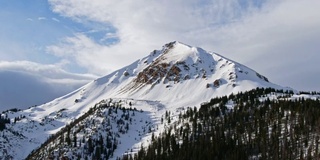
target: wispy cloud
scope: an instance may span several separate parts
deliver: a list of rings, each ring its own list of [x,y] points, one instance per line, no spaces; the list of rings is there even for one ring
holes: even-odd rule
[[[47,47],[47,52],[51,53],[58,57],[68,59],[74,61],[81,66],[87,68],[89,73],[100,75],[104,75],[113,70],[124,66],[130,63],[137,58],[142,55],[144,55],[149,52],[145,52],[145,48],[144,48],[139,45],[132,44],[122,45],[117,44],[117,45],[106,46],[95,43],[96,42],[83,34],[77,34],[73,37],[68,37],[63,40],[60,44]],[[122,47],[126,47],[125,49]]]
[[[38,17],[39,22],[40,21],[48,19],[45,17]]]
[[[80,74],[72,73],[68,72],[61,68],[69,62],[67,62],[63,61],[59,63],[53,64],[41,64],[33,62],[27,61],[11,61],[13,62],[5,61],[0,61],[0,70],[14,71],[19,72],[24,72],[30,74],[32,74],[49,79],[66,79],[84,81],[93,80],[91,79],[97,78],[96,76],[89,74]]]
[[[60,22],[60,20],[56,18],[52,18],[53,21]]]

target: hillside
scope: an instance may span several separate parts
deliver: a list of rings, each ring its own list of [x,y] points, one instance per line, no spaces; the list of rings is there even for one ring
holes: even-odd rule
[[[178,115],[167,112],[161,117],[161,121],[157,122],[152,119],[146,119],[148,113],[133,108],[134,101],[124,102],[117,102],[113,100],[104,101],[96,105],[88,112],[68,125],[51,137],[39,148],[31,153],[27,159],[57,159],[61,158],[68,159],[160,159],[239,159],[316,159],[320,158],[319,141],[319,118],[320,94],[313,95],[309,94],[295,94],[291,91],[276,90],[271,88],[259,88],[248,91],[216,98],[202,104],[200,108],[194,107],[185,107],[179,110]],[[127,147],[142,140],[143,144]],[[121,103],[130,105],[120,108]]]
[[[247,159],[252,160],[259,159],[263,160],[268,159],[320,159],[319,139],[320,135],[320,120],[319,116],[320,112],[320,95],[295,95],[291,92],[284,92],[280,90],[258,88],[247,92],[211,99],[211,101],[202,105],[199,109],[195,108],[189,108],[179,115],[179,119],[159,136],[153,138],[151,144],[141,149],[134,155],[130,154],[123,157],[124,160],[133,159],[153,160],[162,159],[182,160],[187,159],[211,160],[232,159],[236,160],[241,159]]]

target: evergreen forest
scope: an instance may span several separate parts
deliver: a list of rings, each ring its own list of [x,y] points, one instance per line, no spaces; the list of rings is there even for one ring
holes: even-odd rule
[[[142,146],[139,152],[133,155],[126,155],[121,159],[126,160],[136,159],[143,160],[184,160],[188,159],[197,160],[219,160],[226,159],[230,160],[249,159],[273,160],[284,159],[320,159],[319,143],[320,123],[320,103],[319,99],[305,98],[302,95],[296,98],[292,98],[293,93],[287,91],[257,88],[257,89],[242,93],[212,99],[210,102],[202,104],[199,110],[195,107],[190,107],[179,115],[179,120],[159,136],[152,136],[152,143],[147,146]],[[231,103],[234,107],[228,107]]]

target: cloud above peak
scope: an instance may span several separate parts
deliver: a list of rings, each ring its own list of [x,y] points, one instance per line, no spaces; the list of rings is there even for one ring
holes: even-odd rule
[[[257,70],[266,75],[276,83],[306,90],[315,89],[320,90],[320,86],[317,82],[320,78],[309,75],[315,79],[310,85],[302,84],[295,77],[299,75],[299,70],[285,77],[280,75],[291,72],[297,63],[306,63],[304,59],[308,59],[309,63],[302,68],[311,72],[320,73],[316,69],[315,57],[320,58],[318,54],[320,47],[315,43],[320,41],[320,14],[317,7],[320,5],[320,1],[316,0],[303,1],[299,0],[285,0],[281,1],[273,0],[216,0],[194,1],[188,0],[166,1],[145,1],[139,0],[135,1],[125,0],[121,1],[111,0],[107,1],[101,0],[91,1],[79,0],[49,0],[54,12],[80,21],[94,21],[105,25],[115,27],[115,32],[111,34],[118,40],[110,45],[102,45],[85,34],[77,34],[73,37],[66,38],[63,42],[69,42],[48,47],[48,51],[58,56],[73,56],[78,64],[97,74],[114,70],[144,56],[149,52],[168,42],[176,40],[192,45],[201,47],[205,49],[217,52]],[[275,67],[283,73],[274,73],[271,67]]]
[[[223,26],[238,21],[251,12],[258,9],[263,2],[255,3],[256,1],[250,0],[246,3],[241,4],[237,1],[229,1],[227,2],[222,0],[197,2],[188,0],[168,1],[135,1],[125,0],[120,2],[112,0],[108,1],[99,0],[95,1],[76,1],[50,0],[53,11],[60,14],[82,22],[89,21],[95,21],[115,28],[114,32],[106,34],[105,37],[110,37],[109,45],[102,45],[84,33],[78,33],[71,37],[66,37],[61,43],[47,47],[48,52],[57,56],[71,59],[71,57],[75,59],[76,63],[89,69],[89,72],[97,74],[107,71],[111,71],[121,67],[131,62],[135,59],[141,58],[154,49],[161,47],[161,45],[174,40],[182,41],[189,44],[202,46],[204,42],[212,44],[213,38],[204,36],[209,34],[201,32],[211,32],[214,30],[222,31]]]

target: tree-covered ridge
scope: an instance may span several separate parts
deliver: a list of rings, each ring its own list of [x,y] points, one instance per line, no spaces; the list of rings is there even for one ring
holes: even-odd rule
[[[320,123],[320,103],[319,99],[291,98],[293,92],[275,90],[270,88],[264,89],[261,88],[243,93],[213,99],[208,103],[203,104],[198,111],[197,108],[189,108],[179,116],[179,120],[158,137],[153,137],[152,142],[149,146],[142,148],[136,155],[125,155],[122,159],[141,159],[146,160],[150,159],[154,160],[171,159],[183,160],[188,159],[197,159],[201,160],[210,159],[277,159],[320,159],[319,143]],[[227,107],[231,103],[233,107]]]
[[[121,106],[121,102],[114,102],[111,100],[107,101],[104,101],[97,104],[86,113],[69,124],[53,135],[37,149],[32,152],[26,159],[34,160],[37,159],[85,159],[108,159],[114,157],[114,153],[120,143],[125,143],[125,137],[135,132],[139,130],[139,135],[142,135],[149,132],[150,129],[154,127],[150,122],[146,121],[142,112],[134,108],[125,108]],[[136,143],[140,141],[139,136],[138,136],[134,139]],[[141,131],[138,128],[139,127],[144,129]],[[131,102],[129,102],[128,106],[131,106]],[[134,137],[134,135],[130,135],[128,136]]]
[[[10,119],[6,117],[4,117],[0,115],[0,131],[4,130],[6,128],[6,124],[9,123],[10,123]]]

